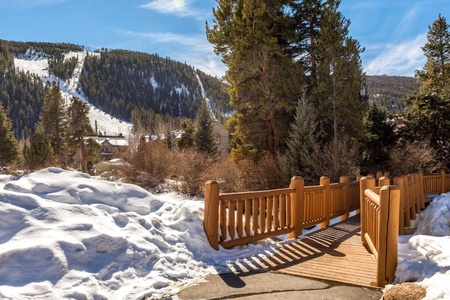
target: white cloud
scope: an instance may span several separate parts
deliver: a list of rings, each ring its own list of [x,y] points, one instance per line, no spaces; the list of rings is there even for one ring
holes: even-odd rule
[[[380,75],[384,74],[389,75],[394,75],[413,76],[415,70],[421,69],[424,66],[426,59],[421,48],[426,44],[426,34],[421,34],[412,39],[402,41],[396,44],[387,44],[383,46],[384,50],[377,56],[366,63],[364,67],[365,72],[370,75]]]
[[[221,77],[225,74],[226,68],[223,64],[218,56],[214,54],[213,47],[206,39],[205,35],[183,35],[171,33],[146,33],[123,30],[119,29],[118,32],[125,35],[136,37],[152,44],[163,44],[170,46],[170,53],[157,53],[163,57],[167,56],[177,61],[184,62],[197,68],[208,74]]]
[[[202,21],[208,19],[209,15],[207,12],[199,10],[193,9],[195,8],[190,7],[186,0],[152,0],[148,3],[138,7],[151,10],[164,14],[169,14],[174,15],[180,17],[191,17]]]

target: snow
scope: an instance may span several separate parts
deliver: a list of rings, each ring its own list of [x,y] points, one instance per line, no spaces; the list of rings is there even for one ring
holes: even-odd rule
[[[102,134],[113,135],[117,135],[121,133],[123,136],[128,137],[132,130],[132,124],[115,118],[92,105],[85,96],[79,83],[80,76],[84,63],[85,58],[87,54],[92,55],[100,55],[96,53],[89,53],[85,51],[79,52],[70,52],[66,53],[64,59],[67,60],[73,57],[78,57],[78,63],[74,70],[72,77],[65,81],[49,75],[49,67],[47,58],[41,58],[37,55],[25,55],[24,58],[14,58],[15,65],[20,71],[33,73],[42,78],[43,83],[50,82],[56,82],[60,87],[62,95],[66,102],[67,105],[73,96],[77,97],[88,104],[90,108],[89,112],[89,116],[92,128],[95,128],[95,122],[97,122],[97,128]]]
[[[100,180],[83,173],[52,168],[48,168],[19,178],[0,174],[0,299],[139,299],[146,297],[157,299],[175,296],[180,289],[199,280],[209,274],[228,272],[235,261],[255,255],[264,255],[277,245],[269,240],[229,250],[214,251],[209,245],[203,229],[203,200],[185,197],[170,193],[156,196],[134,185]]]
[[[427,289],[427,294],[424,299],[430,300],[433,299],[450,299],[450,196],[450,192],[436,197],[421,214],[421,219],[414,235],[404,236],[399,236],[399,252],[395,283],[410,282],[415,282]]]

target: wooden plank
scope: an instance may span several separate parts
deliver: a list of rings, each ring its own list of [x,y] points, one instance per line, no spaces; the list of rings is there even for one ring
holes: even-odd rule
[[[258,256],[236,262],[229,268],[238,272],[246,272],[261,269],[268,269],[280,273],[317,279],[337,282],[373,288],[377,288],[376,283],[377,268],[375,259],[362,244],[360,239],[359,214],[342,222],[317,231],[291,242],[287,242],[274,250],[266,256]],[[224,246],[231,246],[233,241],[225,243],[220,243]]]

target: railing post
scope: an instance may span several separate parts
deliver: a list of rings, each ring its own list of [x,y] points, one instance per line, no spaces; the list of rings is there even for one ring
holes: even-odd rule
[[[390,185],[390,179],[387,177],[383,177],[385,176],[381,177],[378,180],[378,186],[381,187],[386,185]]]
[[[364,245],[367,245],[367,242],[364,236],[367,231],[367,224],[368,224],[366,206],[365,195],[364,193],[366,189],[370,189],[374,191],[375,189],[375,179],[372,177],[363,177],[360,181],[360,208],[361,230],[361,240]]]
[[[343,191],[343,195],[344,199],[343,200],[344,204],[345,214],[340,217],[340,221],[344,221],[345,220],[349,217],[350,204],[349,197],[350,199],[349,186],[349,177],[347,176],[341,176],[340,179],[340,183],[342,183],[344,184]]]
[[[409,208],[407,203],[403,177],[398,177],[394,178],[394,185],[395,185],[399,188],[400,192],[400,202],[399,223],[399,233],[400,235],[404,234],[404,228],[406,227],[410,227],[410,221]]]
[[[325,228],[329,226],[330,216],[330,208],[331,204],[330,189],[330,181],[328,177],[324,176],[323,175],[320,179],[320,185],[325,187],[324,188],[324,206],[325,220],[320,224],[320,228]]]
[[[425,208],[425,198],[423,177],[423,173],[421,172],[420,171],[418,175],[419,177],[419,187],[421,202],[421,207],[422,209]]]
[[[442,170],[440,171],[441,179],[441,193],[445,193],[446,191],[445,192],[446,175],[444,170]]]
[[[219,250],[218,243],[218,238],[219,216],[219,193],[220,189],[219,184],[215,181],[208,181],[205,185],[205,198],[204,221],[204,229],[206,233],[208,240],[210,244],[215,250]]]
[[[386,275],[385,277],[388,284],[392,283],[395,278],[395,273],[397,264],[398,254],[398,244],[399,224],[400,206],[400,202],[401,192],[399,188],[395,186],[389,186],[389,208],[387,230],[386,267]]]
[[[383,176],[383,172],[381,171],[377,171],[376,176],[377,181],[379,179]]]
[[[289,234],[289,238],[296,238],[302,234],[303,225],[304,207],[304,178],[296,176],[291,179],[291,182],[289,188],[295,190],[291,195],[291,215],[292,225],[295,229]]]

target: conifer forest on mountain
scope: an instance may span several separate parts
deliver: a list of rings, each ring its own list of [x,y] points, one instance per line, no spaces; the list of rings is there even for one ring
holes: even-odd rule
[[[127,160],[133,167],[123,175],[146,187],[155,186],[171,174],[186,179],[183,191],[193,194],[201,193],[201,186],[208,178],[227,182],[223,188],[229,190],[267,189],[285,186],[292,176],[303,176],[307,183],[317,183],[319,176],[329,176],[334,182],[342,175],[365,174],[383,170],[396,174],[419,171],[432,172],[441,169],[449,170],[450,126],[450,32],[446,19],[441,14],[428,28],[427,42],[423,47],[426,64],[412,77],[390,76],[373,76],[365,74],[360,56],[365,48],[349,34],[350,21],[339,11],[341,0],[254,0],[250,1],[217,0],[213,22],[206,23],[206,36],[228,69],[223,78],[213,77],[191,66],[152,54],[114,49],[102,49],[87,53],[76,88],[90,104],[114,117],[131,123],[138,134],[166,134],[166,142],[153,147],[136,146],[145,140],[137,138]],[[68,81],[77,66],[78,58],[65,59],[66,53],[86,51],[83,46],[40,42],[17,42],[0,40],[0,96],[3,107],[0,111],[0,138],[6,141],[0,163],[33,169],[50,165],[75,168],[75,154],[81,151],[83,160],[96,161],[94,145],[85,145],[82,137],[98,133],[87,117],[89,107],[79,103],[76,97],[67,104],[62,103],[56,80]],[[43,81],[39,76],[19,71],[14,64],[14,58],[26,58],[31,55],[48,60],[49,74],[55,79]],[[229,132],[229,155],[220,155],[213,131],[214,123],[223,124]],[[177,129],[182,135],[175,141],[171,133]]]

